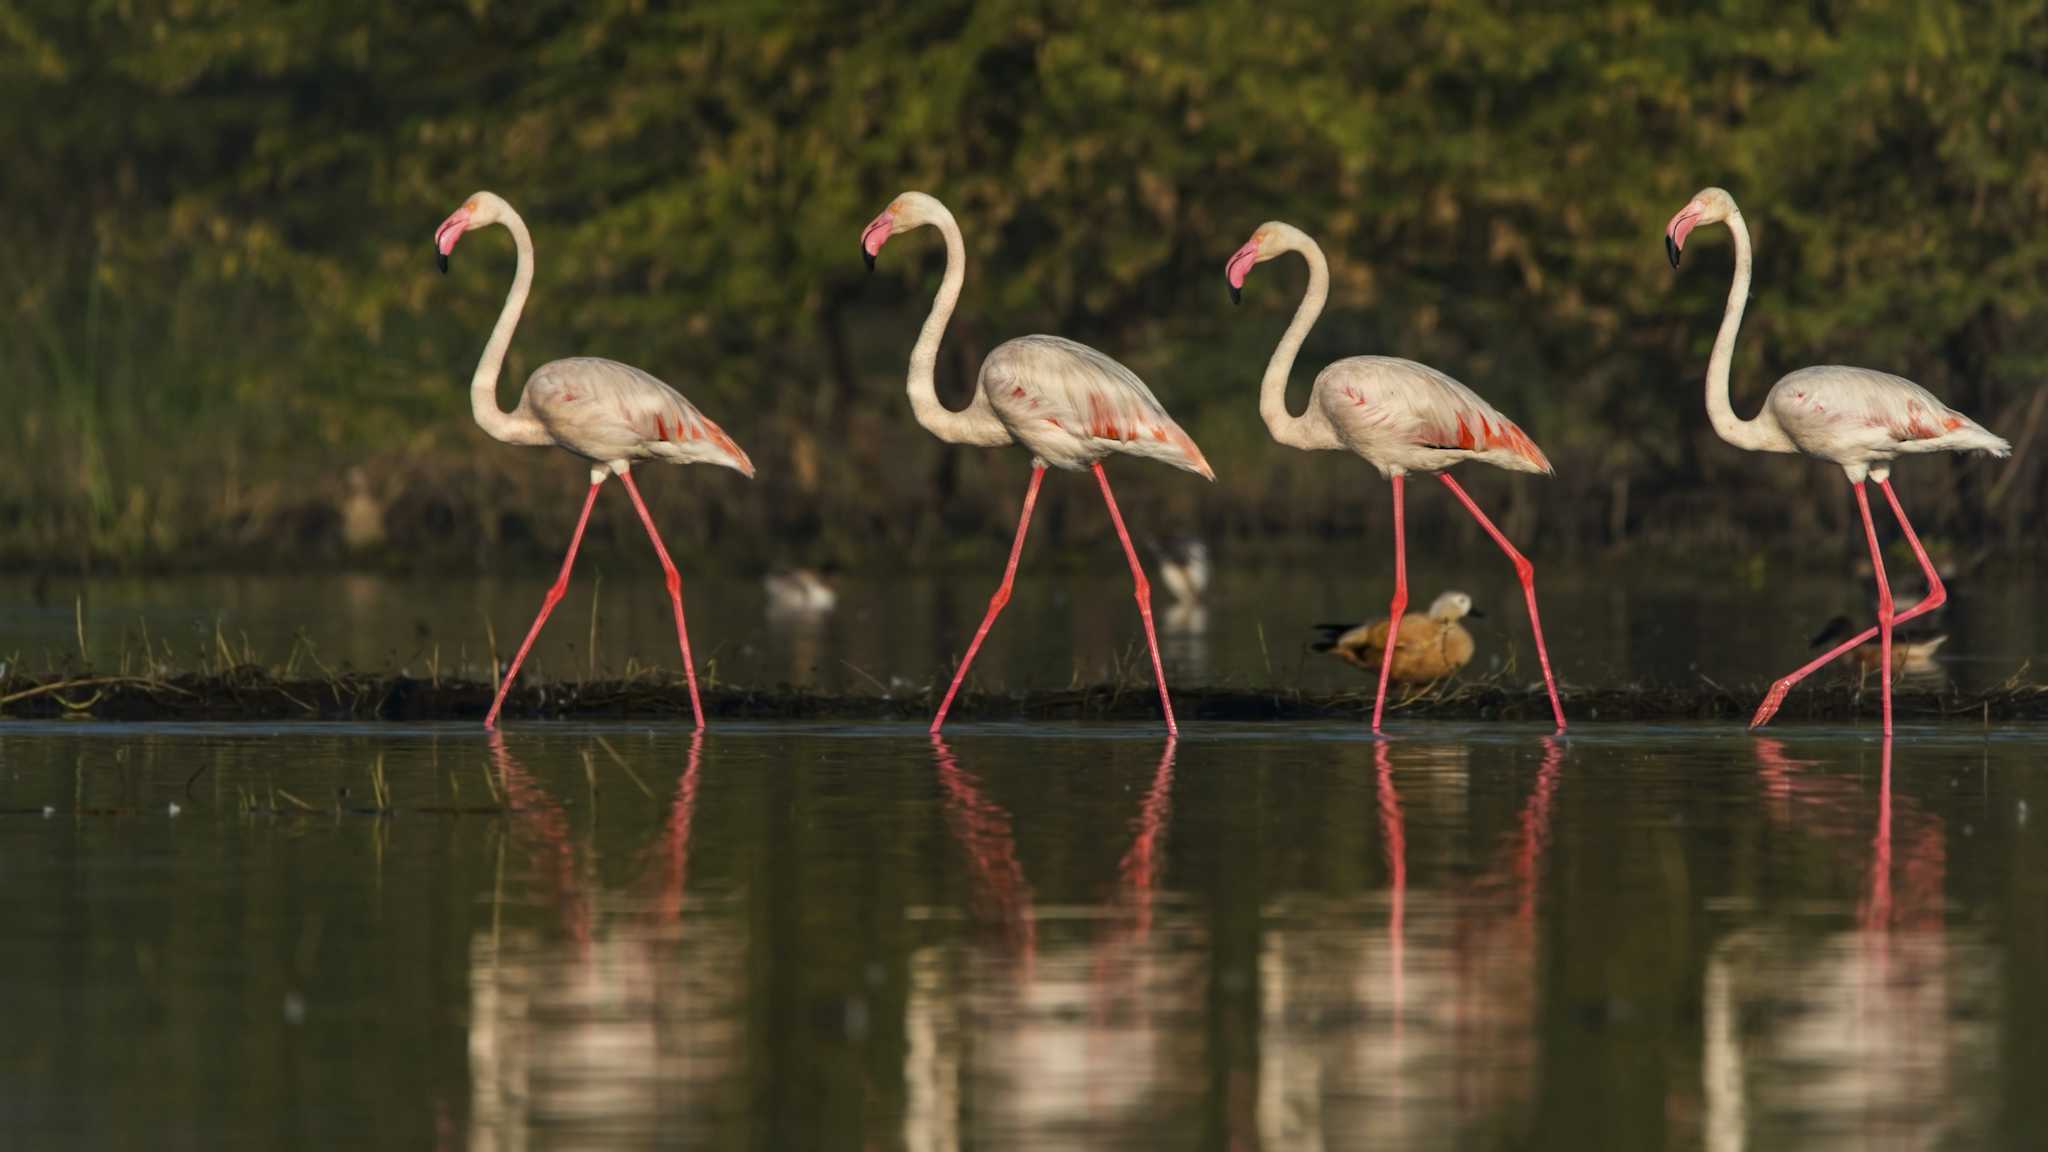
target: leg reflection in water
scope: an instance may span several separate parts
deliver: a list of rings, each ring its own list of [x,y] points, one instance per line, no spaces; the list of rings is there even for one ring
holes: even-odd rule
[[[1818,843],[1841,864],[1840,871],[1797,881],[1835,888],[1835,899],[1804,894],[1791,904],[1760,895],[1747,918],[1712,947],[1705,974],[1703,1078],[1707,1147],[1712,1150],[1796,1143],[1796,1134],[1829,1133],[1841,1147],[1979,1145],[1960,1129],[1966,1087],[1995,1070],[1997,983],[1991,949],[1976,928],[1949,924],[1945,915],[1946,827],[1940,815],[1894,789],[1892,740],[1883,738],[1873,790],[1866,759],[1852,765],[1792,758],[1778,739],[1756,739],[1755,755],[1768,829],[1787,845],[1765,857],[1794,858]],[[1815,921],[1840,917],[1832,932],[1815,933]],[[1858,877],[1852,888],[1826,877],[1852,873]]]
[[[1377,838],[1364,892],[1285,894],[1266,908],[1259,963],[1258,1143],[1266,1147],[1343,1146],[1369,1132],[1372,1147],[1432,1147],[1474,1115],[1534,1114],[1538,1076],[1542,881],[1564,758],[1564,744],[1549,739],[1537,765],[1517,756],[1511,777],[1478,768],[1474,744],[1374,741],[1370,754],[1370,812],[1329,820],[1345,837]],[[1518,813],[1477,802],[1476,791],[1506,786],[1524,795]],[[1489,818],[1505,823],[1504,831],[1486,834],[1476,854],[1467,845],[1474,829]],[[1477,871],[1446,863],[1476,855]]]
[[[1017,858],[1011,819],[1006,810],[984,797],[975,776],[961,769],[956,758],[940,736],[931,737],[939,783],[943,791],[945,817],[952,835],[964,852],[969,868],[971,886],[970,909],[977,922],[996,927],[1016,968],[1019,982],[1029,982],[1036,949],[1036,919],[1032,911],[1032,892]]]
[[[568,811],[493,732],[488,745],[494,774],[507,814],[501,847],[531,858],[532,882],[499,875],[491,921],[470,940],[468,1027],[472,1139],[478,1147],[521,1147],[541,1141],[578,1146],[727,1145],[748,1129],[746,1012],[752,968],[745,916],[715,907],[692,911],[685,899],[694,815],[702,780],[704,733],[694,733],[673,795],[663,806],[659,837],[649,841],[632,831],[634,820],[571,822]],[[635,873],[608,892],[596,865],[603,844],[634,836]],[[533,893],[560,907],[561,928],[533,921]],[[637,781],[644,775],[606,744],[605,754]],[[560,768],[565,759],[558,749],[549,760]]]
[[[980,938],[941,938],[913,953],[906,1022],[904,1145],[913,1149],[985,1146],[1157,1146],[1184,1142],[1160,1116],[1197,1117],[1207,1081],[1199,1035],[1208,985],[1205,948],[1191,944],[1198,918],[1159,909],[1174,782],[1174,743],[1169,738],[1132,813],[1111,882],[1098,888],[1063,872],[1062,898],[1050,902],[1025,876],[1011,816],[941,740],[932,744],[945,826],[967,868],[966,911]],[[1033,846],[1062,860],[1099,859],[1100,840],[1034,841]]]

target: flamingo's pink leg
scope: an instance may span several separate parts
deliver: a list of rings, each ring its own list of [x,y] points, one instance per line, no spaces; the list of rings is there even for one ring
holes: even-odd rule
[[[1533,565],[1518,551],[1483,513],[1457,482],[1447,473],[1438,473],[1439,477],[1512,562],[1523,590],[1543,676],[1553,710],[1557,733],[1563,733],[1567,726],[1559,698],[1541,629],[1537,599],[1533,584]]]
[[[501,681],[492,706],[485,720],[486,729],[494,729],[504,701],[520,667],[541,630],[546,619],[565,593],[577,552],[602,481],[598,480],[591,485],[557,579],[545,595],[543,603],[522,644]]]
[[[1894,605],[1876,532],[1867,497],[1866,485],[1859,481],[1855,486],[1856,500],[1866,531],[1878,593],[1877,613],[1881,644],[1881,683],[1883,695],[1883,735],[1892,736],[1892,707],[1891,694]]]
[[[1892,622],[1894,628],[1913,619],[1942,607],[1946,601],[1945,587],[1904,512],[1887,478],[1879,481],[1894,514],[1919,563],[1928,588],[1926,596],[1912,607],[1895,615]],[[1879,635],[1881,629],[1873,625],[1774,683],[1754,715],[1750,727],[1755,728],[1767,723],[1781,706],[1790,689],[1804,678],[1862,644]]]
[[[1894,626],[1942,607],[1946,600],[1945,586],[1918,538],[1887,478],[1877,480],[1900,526],[1920,565],[1929,590],[1926,596],[1913,607],[1894,617]]]
[[[1123,521],[1101,461],[1097,461],[1093,466],[1108,508],[1109,513],[1126,553],[1134,580],[1134,595],[1139,608],[1150,652],[1169,736],[1177,736],[1177,726],[1169,695],[1150,605],[1150,587]]]
[[[1014,578],[1045,469],[1043,464],[1034,467],[1023,505],[1016,535],[1002,582],[991,598],[985,615],[956,671],[955,676],[928,730],[934,736],[940,731],[947,713],[979,648],[996,617],[1010,598]]]
[[[672,603],[677,631],[696,728],[700,730],[705,726],[696,680],[681,594],[680,576],[659,535],[652,517],[629,473],[622,471],[619,475],[645,527],[665,573],[666,586]]]
[[[1392,664],[1400,633],[1400,627],[1408,596],[1405,569],[1404,476],[1398,472],[1391,477],[1394,530],[1395,585],[1389,613],[1389,625],[1384,649],[1372,722],[1372,730],[1375,735],[1382,735],[1381,724],[1384,702]]]

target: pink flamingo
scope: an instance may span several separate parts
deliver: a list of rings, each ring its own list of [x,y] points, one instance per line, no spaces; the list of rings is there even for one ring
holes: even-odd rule
[[[1774,683],[1751,721],[1752,729],[1768,722],[1795,683],[1877,635],[1881,641],[1884,734],[1892,734],[1893,627],[1932,611],[1944,604],[1947,592],[1889,484],[1890,463],[1899,455],[1949,451],[1981,451],[2002,457],[2009,454],[2010,444],[1946,405],[1927,390],[1903,378],[1865,369],[1832,365],[1804,368],[1786,375],[1773,386],[1757,416],[1747,421],[1735,416],[1730,403],[1730,364],[1750,288],[1752,255],[1749,234],[1739,208],[1728,192],[1712,186],[1696,194],[1671,220],[1666,228],[1667,254],[1676,269],[1686,237],[1699,225],[1726,222],[1735,240],[1735,275],[1708,367],[1705,398],[1710,420],[1719,437],[1750,452],[1803,453],[1839,464],[1850,481],[1864,525],[1878,593],[1876,624]],[[1877,481],[1922,568],[1929,589],[1925,599],[1896,616],[1864,484],[1867,478]]]
[[[513,235],[518,257],[514,281],[471,382],[474,420],[492,437],[508,444],[559,447],[592,462],[590,486],[559,574],[498,688],[484,726],[494,728],[509,688],[548,616],[566,591],[573,563],[600,486],[609,475],[616,475],[626,488],[664,569],[697,728],[704,726],[682,603],[680,577],[629,472],[633,461],[722,464],[752,478],[754,467],[739,446],[675,390],[644,371],[606,359],[578,357],[544,363],[532,373],[513,412],[499,409],[496,391],[502,364],[531,287],[534,257],[531,236],[522,219],[505,200],[489,192],[478,192],[440,224],[435,233],[436,255],[445,274],[449,254],[466,231],[500,223]]]
[[[1446,470],[1461,461],[1475,460],[1513,471],[1550,474],[1553,469],[1539,448],[1521,429],[1467,387],[1433,368],[1405,359],[1377,356],[1350,357],[1327,366],[1315,379],[1304,415],[1291,416],[1286,403],[1287,380],[1299,349],[1323,309],[1328,292],[1328,267],[1322,250],[1309,235],[1290,225],[1272,220],[1260,226],[1226,263],[1226,278],[1235,303],[1250,268],[1288,252],[1301,252],[1310,267],[1307,292],[1265,369],[1259,410],[1273,438],[1282,444],[1307,450],[1348,450],[1366,459],[1390,480],[1393,498],[1395,587],[1389,613],[1389,635],[1398,633],[1407,600],[1404,528],[1404,477],[1410,473],[1435,474],[1511,561],[1523,589],[1541,668],[1559,734],[1567,728],[1541,632],[1532,564],[1501,533]],[[1378,736],[1395,647],[1387,646],[1382,661],[1371,727]]]
[[[1055,336],[1035,335],[1013,339],[995,348],[983,363],[975,393],[965,410],[949,411],[937,398],[933,373],[942,336],[957,302],[965,276],[964,242],[952,213],[934,197],[914,191],[901,194],[862,232],[862,254],[871,270],[877,253],[890,238],[929,224],[944,236],[947,263],[936,299],[911,354],[907,389],[917,421],[944,442],[989,447],[1018,443],[1033,452],[1033,470],[1004,576],[929,728],[937,733],[991,624],[1007,601],[1041,481],[1048,466],[1074,471],[1093,469],[1128,560],[1169,733],[1177,733],[1150,608],[1150,588],[1114,498],[1101,461],[1113,452],[1158,460],[1214,480],[1202,453],[1138,377],[1113,359],[1087,346]]]

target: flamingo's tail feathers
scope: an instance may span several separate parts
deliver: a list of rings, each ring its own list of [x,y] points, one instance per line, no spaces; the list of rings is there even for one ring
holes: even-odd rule
[[[737,443],[718,426],[707,418],[703,418],[706,439],[715,447],[718,453],[712,462],[734,469],[750,479],[755,476],[755,469],[749,457]]]
[[[1211,482],[1215,481],[1215,474],[1199,448],[1191,438],[1186,438],[1183,432],[1184,441],[1181,446],[1185,454],[1183,458],[1175,461],[1176,465],[1203,477]]]
[[[1971,442],[1965,446],[1970,450],[1982,451],[1998,458],[2005,458],[2011,456],[2011,444],[2006,440],[1980,427],[1972,429]]]
[[[1915,424],[1909,426],[1897,447],[1900,452],[1917,453],[1946,451],[1967,452],[1981,452],[2000,458],[2011,456],[2011,445],[2007,440],[1991,432],[1966,416],[1951,411],[1941,418],[1939,427]]]

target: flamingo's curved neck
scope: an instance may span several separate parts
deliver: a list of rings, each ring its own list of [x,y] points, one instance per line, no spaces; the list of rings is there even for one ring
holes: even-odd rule
[[[1309,267],[1309,280],[1303,299],[1270,359],[1262,381],[1259,407],[1261,416],[1274,439],[1281,444],[1306,449],[1334,447],[1327,438],[1318,435],[1311,415],[1295,416],[1289,413],[1286,398],[1288,381],[1299,350],[1324,308],[1328,293],[1329,272],[1324,254],[1312,237],[1289,237],[1284,249],[1302,253]]]
[[[958,300],[965,277],[964,241],[953,215],[940,206],[935,224],[945,238],[946,269],[935,300],[911,354],[906,388],[916,420],[944,442],[990,446],[1012,443],[1011,435],[994,414],[984,393],[977,386],[967,408],[957,412],[947,409],[936,395],[935,370],[939,347]]]
[[[1750,237],[1741,213],[1735,210],[1725,221],[1734,239],[1735,255],[1734,277],[1722,323],[1711,353],[1706,386],[1706,405],[1712,425],[1721,439],[1750,451],[1793,452],[1798,450],[1778,425],[1767,404],[1753,420],[1743,420],[1733,412],[1730,396],[1730,374],[1734,347],[1747,303],[1752,271],[1752,253]]]
[[[516,444],[541,444],[549,442],[548,436],[523,405],[509,414],[498,406],[497,385],[507,351],[529,294],[534,273],[534,254],[531,235],[519,214],[505,207],[502,223],[515,239],[517,266],[513,283],[474,374],[471,386],[473,415],[478,425],[496,440]]]

